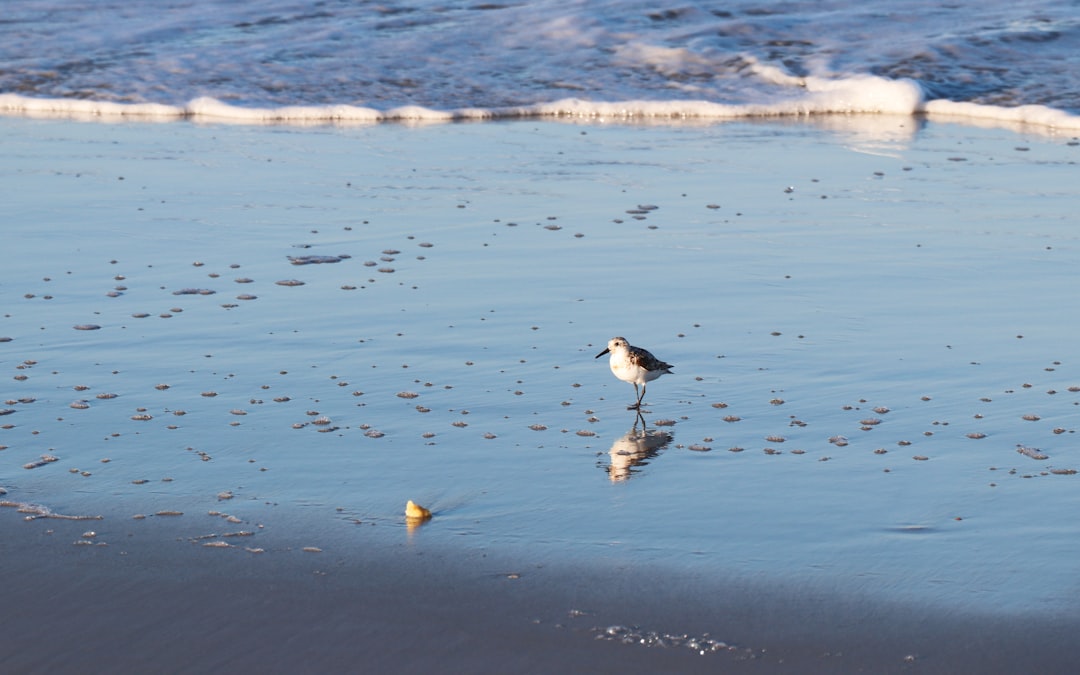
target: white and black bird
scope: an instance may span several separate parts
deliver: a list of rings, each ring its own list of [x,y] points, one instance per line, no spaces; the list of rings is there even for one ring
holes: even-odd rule
[[[665,374],[673,374],[671,370],[672,365],[658,359],[647,350],[630,345],[624,337],[614,337],[608,341],[607,347],[594,358],[610,353],[609,365],[613,374],[620,380],[634,384],[637,397],[636,403],[627,409],[640,409],[645,392],[645,385]]]

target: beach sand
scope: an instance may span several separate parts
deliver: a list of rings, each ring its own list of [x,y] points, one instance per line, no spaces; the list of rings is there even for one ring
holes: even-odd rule
[[[1079,625],[1075,617],[977,616],[857,598],[758,585],[718,586],[708,580],[679,578],[662,569],[601,570],[536,560],[505,562],[403,550],[361,552],[348,556],[283,549],[254,556],[245,552],[210,550],[167,537],[135,546],[71,547],[72,527],[56,527],[51,534],[3,515],[5,582],[0,599],[10,609],[0,646],[7,673],[58,672],[410,672],[545,673],[549,672],[944,673],[1070,672],[1072,661],[1071,639]],[[666,635],[670,647],[645,646],[600,639],[614,625],[655,641],[669,625],[730,644],[730,648],[704,653],[676,642],[679,635]]]
[[[838,119],[815,123],[641,126],[550,122],[308,128],[119,123],[3,118],[10,236],[0,351],[7,382],[0,440],[0,527],[5,573],[0,653],[5,672],[641,672],[847,673],[1071,672],[1077,525],[1056,517],[1076,504],[1070,437],[1074,430],[1071,291],[1079,249],[1073,229],[1075,141],[1021,129],[978,129],[905,118]],[[592,358],[611,335],[635,330],[677,373],[649,384],[649,420],[676,435],[662,450],[615,471],[632,391]],[[408,498],[433,508],[436,517],[413,531],[402,518]],[[287,256],[340,254],[337,262],[293,265]],[[1015,452],[1020,443],[1044,449],[1048,462]]]

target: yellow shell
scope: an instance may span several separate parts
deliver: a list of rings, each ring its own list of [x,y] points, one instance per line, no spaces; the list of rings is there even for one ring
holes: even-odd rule
[[[431,511],[409,500],[406,505],[405,514],[407,519],[427,519],[432,517]]]

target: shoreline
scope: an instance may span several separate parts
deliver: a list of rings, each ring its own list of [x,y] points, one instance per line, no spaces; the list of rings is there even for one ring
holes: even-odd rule
[[[1018,133],[1035,133],[1046,137],[1075,136],[1080,130],[1080,115],[1042,105],[1001,106],[939,99],[927,101],[917,85],[907,80],[881,80],[880,86],[893,92],[889,98],[868,94],[866,100],[853,106],[849,98],[861,99],[859,88],[865,84],[863,78],[854,78],[848,98],[798,101],[775,104],[731,104],[689,100],[655,101],[595,101],[569,98],[546,103],[498,108],[433,109],[415,105],[379,109],[345,104],[266,107],[242,107],[204,96],[178,105],[158,103],[123,103],[77,99],[42,99],[0,92],[0,115],[17,118],[111,124],[128,122],[163,124],[182,122],[211,125],[307,127],[360,127],[381,124],[430,125],[458,123],[547,122],[592,125],[687,125],[694,126],[739,123],[798,123],[871,128],[928,122],[955,123],[975,128],[1002,129]]]
[[[657,671],[770,673],[1070,671],[1075,525],[1042,516],[1074,503],[1071,445],[1075,376],[1068,358],[1074,332],[1061,318],[1076,265],[1072,143],[1037,141],[882,118],[768,126],[586,129],[547,124],[311,131],[216,125],[85,125],[0,118],[18,157],[6,174],[21,202],[3,343],[9,373],[0,483],[11,501],[38,502],[66,515],[103,512],[104,521],[33,520],[0,508],[0,531],[11,580],[0,594],[19,619],[4,630],[2,660],[18,671],[259,669],[267,672],[438,671],[453,665],[471,672]],[[642,342],[676,365],[678,375],[649,390],[653,411],[679,438],[617,483],[605,469],[619,461],[627,391],[592,357],[607,336],[651,332]],[[399,512],[408,497],[434,509],[437,519],[410,537]],[[291,265],[300,250],[344,256],[331,265]],[[227,549],[210,534],[252,531]],[[1015,452],[1020,442],[1046,451],[1048,462]],[[648,317],[624,310],[628,287]],[[700,656],[685,644],[733,646]]]

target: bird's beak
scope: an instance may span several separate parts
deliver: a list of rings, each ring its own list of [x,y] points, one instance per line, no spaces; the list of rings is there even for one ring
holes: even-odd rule
[[[603,351],[598,354],[593,358],[598,358],[603,355],[609,353],[610,350],[606,347]]]

